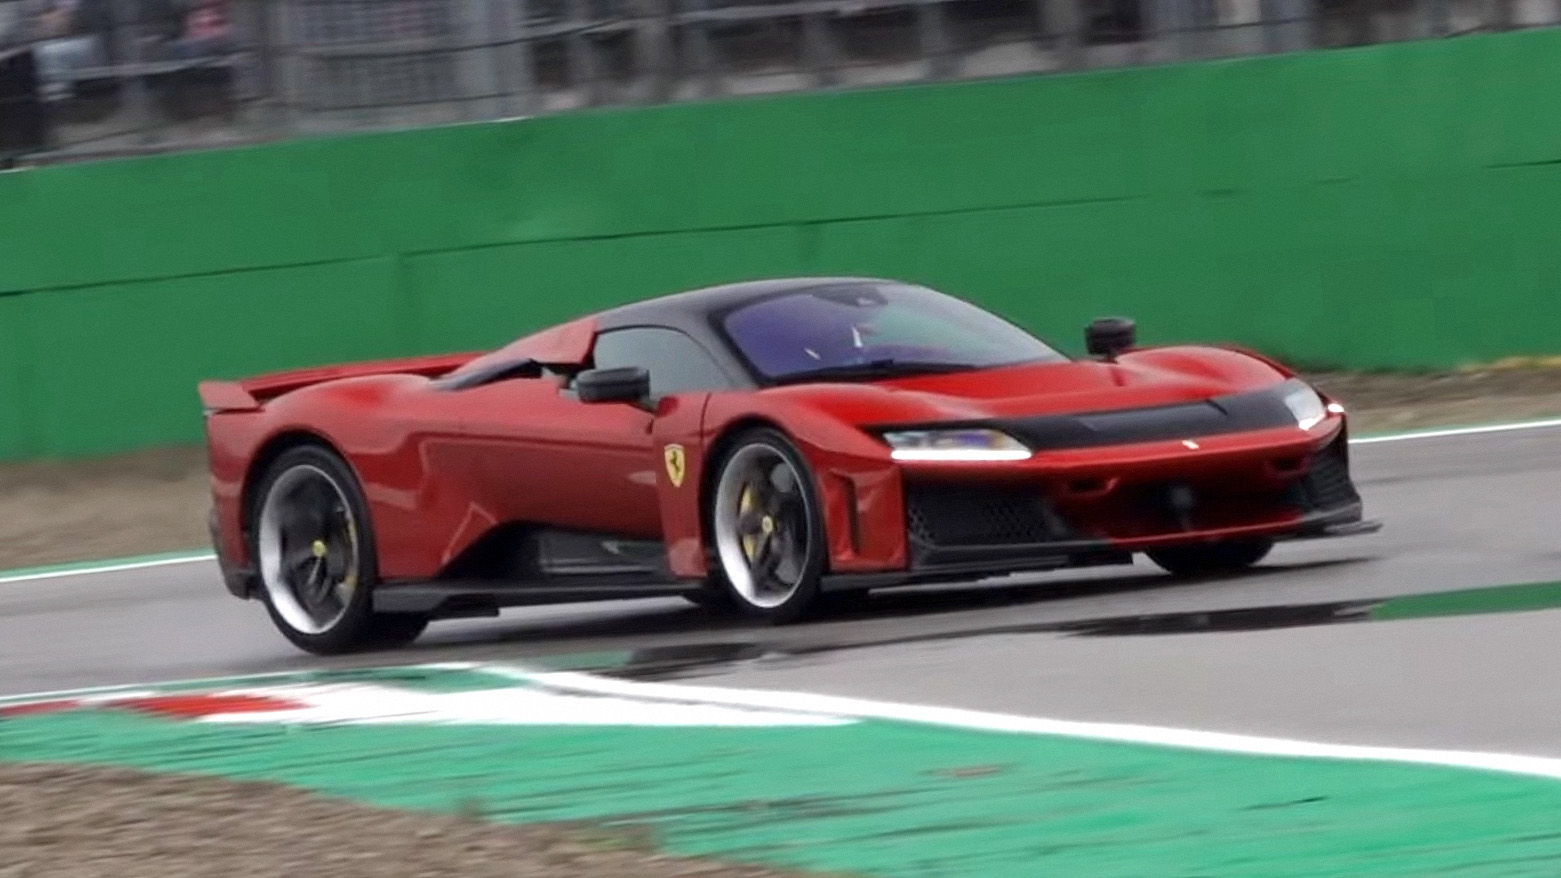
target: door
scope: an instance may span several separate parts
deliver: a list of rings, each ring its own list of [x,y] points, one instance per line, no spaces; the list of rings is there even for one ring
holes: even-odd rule
[[[652,396],[649,408],[626,403],[580,403],[571,386],[556,379],[504,381],[468,392],[483,395],[482,404],[474,407],[469,429],[496,512],[506,519],[641,539],[662,539],[657,484],[665,453],[654,437],[655,409],[695,402],[706,392],[731,386],[731,380],[705,349],[684,333],[663,327],[633,327],[602,332],[596,339],[592,359],[594,368],[641,367],[649,372]]]

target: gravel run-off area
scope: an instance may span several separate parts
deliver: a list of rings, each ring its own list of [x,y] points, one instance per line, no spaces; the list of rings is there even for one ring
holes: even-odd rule
[[[653,840],[630,833],[577,825],[505,825],[483,821],[480,814],[454,817],[380,809],[275,785],[213,778],[142,773],[120,768],[0,763],[0,875],[4,878],[463,878],[787,878],[796,874],[768,868],[669,856],[656,851]]]

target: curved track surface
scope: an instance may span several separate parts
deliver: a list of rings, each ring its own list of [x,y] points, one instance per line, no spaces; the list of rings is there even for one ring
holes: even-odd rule
[[[1255,573],[1234,579],[1175,585],[1146,563],[1102,571],[1051,574],[1008,583],[881,593],[859,610],[791,628],[754,628],[718,620],[675,599],[512,610],[496,620],[438,623],[414,648],[327,662],[300,654],[273,632],[260,606],[228,598],[208,562],[0,585],[0,694],[315,667],[480,659],[599,668],[733,686],[792,689],[1072,719],[1138,722],[1352,743],[1485,749],[1561,756],[1561,713],[1551,679],[1555,644],[1561,641],[1561,611],[1296,627],[1329,615],[1293,607],[1561,579],[1561,428],[1361,444],[1352,452],[1369,515],[1386,520],[1386,530],[1371,536],[1281,546]],[[1150,628],[1196,633],[1080,637],[1057,627],[1109,618],[1093,632],[1106,635]]]

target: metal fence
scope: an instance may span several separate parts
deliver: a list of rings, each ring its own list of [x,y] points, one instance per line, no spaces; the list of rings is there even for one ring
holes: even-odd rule
[[[547,113],[588,106],[686,101],[719,96],[985,77],[1366,44],[1561,23],[1561,0],[0,0],[0,161],[49,161],[251,142],[312,133],[416,126]]]

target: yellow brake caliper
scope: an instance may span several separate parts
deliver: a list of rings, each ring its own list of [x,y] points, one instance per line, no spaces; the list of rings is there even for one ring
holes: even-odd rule
[[[745,533],[741,537],[741,543],[745,556],[750,563],[754,562],[758,541],[757,535]],[[751,485],[745,485],[739,501],[739,516],[740,520],[748,514],[753,506]]]

